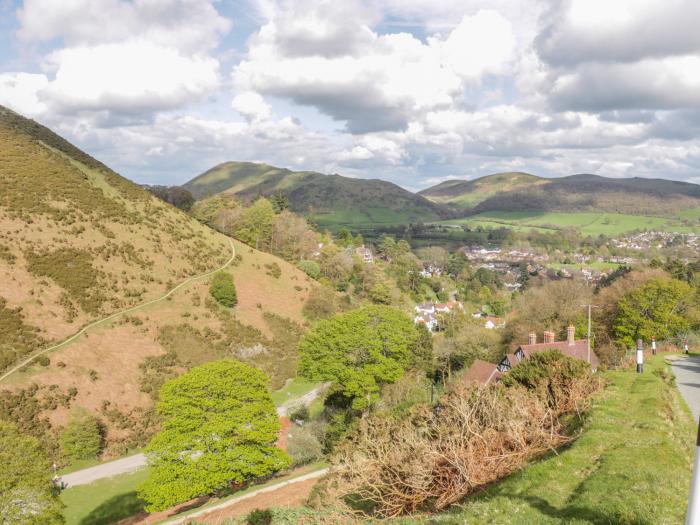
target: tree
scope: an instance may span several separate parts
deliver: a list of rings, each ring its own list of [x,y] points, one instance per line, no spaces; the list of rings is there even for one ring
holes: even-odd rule
[[[302,309],[304,315],[311,320],[325,319],[336,313],[336,299],[335,292],[326,286],[317,286],[312,288],[306,301]]]
[[[282,190],[278,190],[271,196],[270,200],[274,210],[276,214],[280,214],[284,211],[289,209],[289,201],[288,197]]]
[[[158,511],[181,502],[222,489],[232,483],[238,484],[273,473],[289,465],[291,459],[275,445],[280,427],[278,417],[267,387],[267,378],[262,371],[235,360],[222,360],[199,366],[163,385],[156,408],[163,418],[162,431],[151,440],[146,450],[150,467],[149,477],[139,488],[139,494],[147,503],[147,511]]]
[[[618,305],[618,311],[613,326],[613,332],[618,343],[628,348],[633,347],[637,338],[641,338],[646,341],[650,341],[652,336],[661,339],[669,338],[680,332],[686,331],[690,327],[691,319],[696,317],[688,300],[692,293],[690,286],[683,282],[676,280],[653,279],[624,296]]]
[[[321,322],[303,336],[299,346],[300,359],[299,370],[302,375],[314,381],[333,381],[339,392],[351,399],[353,408],[362,409],[369,407],[377,399],[380,385],[398,380],[412,363],[412,356],[418,353],[414,347],[418,334],[410,318],[398,310],[384,306],[370,306],[342,314]]]
[[[90,459],[94,459],[99,454],[102,444],[102,436],[98,420],[93,416],[83,409],[79,409],[72,414],[68,424],[60,434],[59,443],[62,454],[73,460]]]
[[[216,273],[213,278],[210,287],[210,295],[220,304],[227,307],[234,307],[237,303],[237,293],[233,277],[229,273],[221,271]]]
[[[264,197],[260,197],[248,208],[243,212],[240,225],[234,232],[236,237],[248,244],[255,246],[256,249],[267,249],[270,247],[272,235],[272,227],[275,216],[275,212],[272,203]]]
[[[0,523],[23,525],[48,525],[64,523],[61,513],[62,506],[51,481],[51,464],[41,449],[37,440],[31,437],[21,434],[14,425],[0,420]]]

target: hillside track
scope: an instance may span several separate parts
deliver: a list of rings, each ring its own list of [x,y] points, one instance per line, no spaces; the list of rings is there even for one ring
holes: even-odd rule
[[[85,326],[79,331],[56,345],[47,348],[37,352],[28,357],[10,369],[0,376],[0,383],[24,366],[28,364],[37,357],[63,347],[74,341],[89,330],[120,316],[134,312],[146,307],[160,302],[165,300],[180,289],[189,283],[209,276],[228,267],[234,261],[236,254],[235,247],[233,241],[229,239],[231,250],[231,256],[227,262],[222,266],[206,273],[190,277],[185,280],[170,290],[164,295],[156,299],[119,311],[101,319],[95,321]]]

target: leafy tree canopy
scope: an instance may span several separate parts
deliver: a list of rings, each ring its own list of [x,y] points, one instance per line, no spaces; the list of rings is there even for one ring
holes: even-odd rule
[[[148,480],[139,488],[139,494],[148,503],[147,510],[156,511],[223,488],[232,483],[240,483],[272,473],[289,465],[291,459],[275,445],[280,426],[275,408],[267,388],[267,378],[262,371],[235,360],[208,362],[162,385],[156,409],[163,418],[163,430],[153,438],[146,449],[151,469]]]
[[[353,408],[360,409],[367,408],[377,399],[380,386],[385,383],[392,383],[401,377],[418,352],[415,346],[419,336],[411,320],[400,311],[386,306],[370,306],[348,312],[320,322],[302,338],[299,349],[300,355],[299,372],[310,380],[333,381],[345,397],[352,398]]]
[[[697,311],[691,302],[692,292],[690,286],[683,282],[676,280],[654,279],[633,290],[624,296],[619,303],[617,315],[613,324],[613,332],[618,343],[629,348],[635,345],[638,338],[648,341],[654,336],[658,339],[666,339],[686,330],[693,324],[697,324]]]
[[[215,273],[210,286],[210,295],[220,304],[227,307],[234,307],[237,303],[237,293],[233,277],[228,273],[223,271]]]
[[[15,426],[0,420],[0,523],[24,525],[45,525],[60,524],[64,522],[61,513],[62,505],[57,498],[51,482],[51,465],[34,438],[21,434]]]
[[[89,459],[93,459],[99,454],[102,443],[102,437],[99,424],[96,418],[84,410],[78,410],[72,414],[69,422],[60,435],[59,442],[61,452],[67,457],[74,460]]]

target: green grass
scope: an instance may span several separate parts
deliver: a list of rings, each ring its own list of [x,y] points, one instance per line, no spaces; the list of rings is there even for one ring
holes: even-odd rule
[[[530,466],[464,502],[462,506],[439,516],[431,516],[429,523],[444,524],[603,524],[657,525],[682,523],[685,516],[694,449],[695,429],[690,413],[675,386],[670,368],[661,355],[647,361],[644,374],[635,374],[634,369],[603,373],[608,385],[595,403],[585,427],[585,433],[569,447]],[[397,523],[426,523],[423,519],[397,520]]]
[[[299,397],[309,392],[320,385],[318,383],[309,381],[298,377],[291,380],[282,388],[272,393],[272,399],[276,406],[280,406],[284,403]]]
[[[137,513],[143,509],[143,504],[136,495],[136,487],[148,476],[148,468],[143,468],[132,473],[117,476],[97,481],[93,483],[66,489],[60,497],[65,505],[64,514],[66,521],[66,525],[97,525],[108,524],[133,515]]]
[[[680,211],[676,218],[635,215],[612,213],[582,212],[567,213],[553,212],[488,212],[461,219],[441,221],[445,224],[467,225],[473,227],[479,226],[492,228],[505,227],[519,231],[534,229],[540,231],[557,230],[567,228],[576,228],[584,235],[596,236],[602,234],[610,236],[618,235],[636,230],[649,230],[675,232],[681,233],[700,232],[700,224],[693,224],[700,215],[700,209]]]

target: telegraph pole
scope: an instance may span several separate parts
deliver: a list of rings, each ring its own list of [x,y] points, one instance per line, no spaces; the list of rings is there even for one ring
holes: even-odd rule
[[[587,360],[590,365],[591,363],[591,342],[590,344],[591,338],[591,309],[599,306],[591,304],[586,304],[581,307],[586,307],[588,316],[587,323]]]

